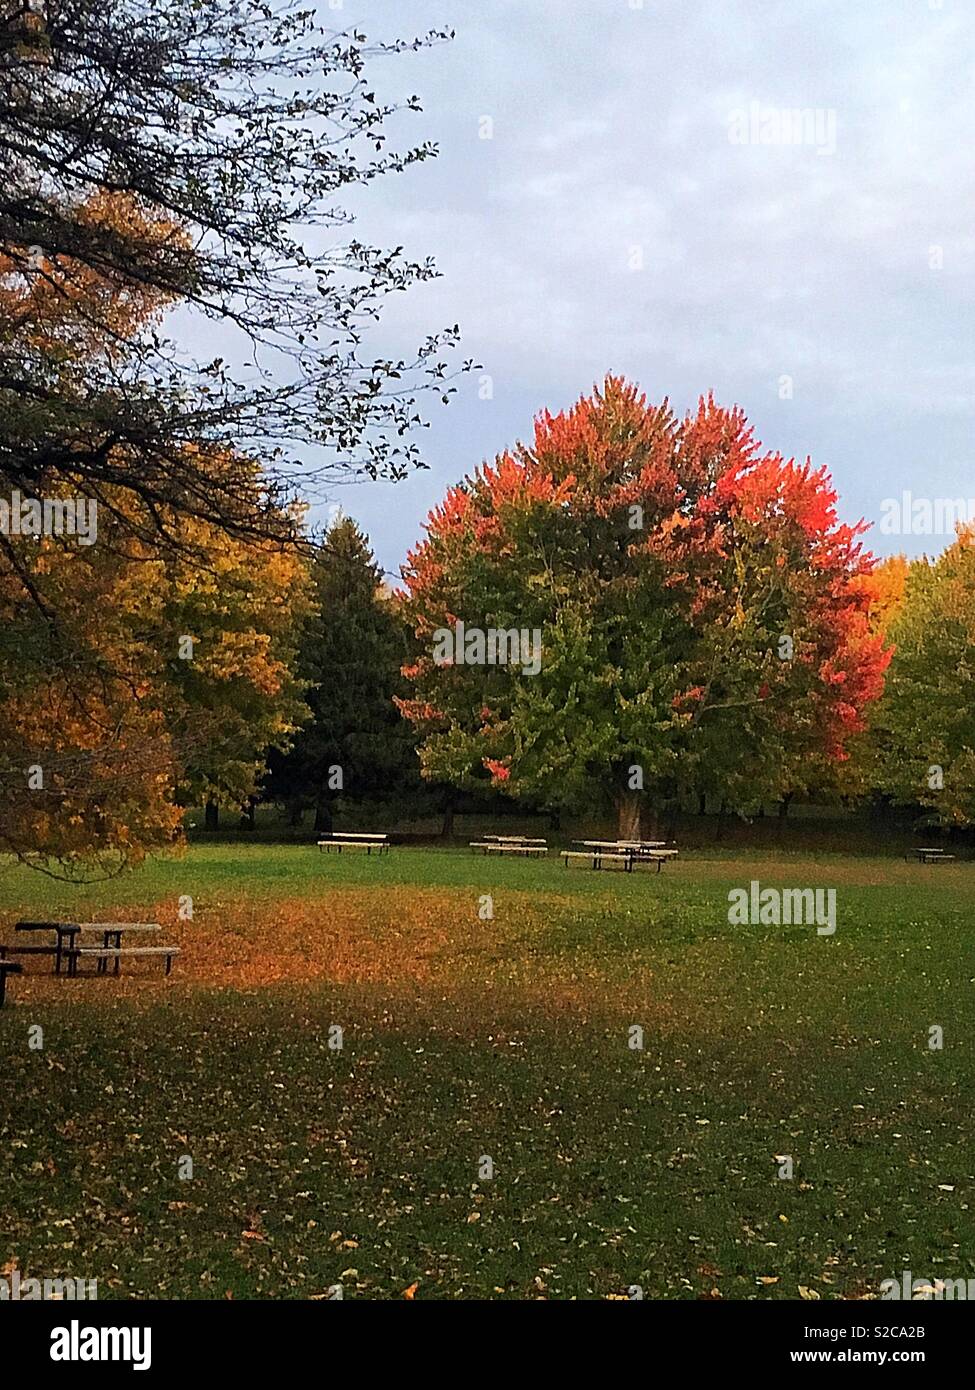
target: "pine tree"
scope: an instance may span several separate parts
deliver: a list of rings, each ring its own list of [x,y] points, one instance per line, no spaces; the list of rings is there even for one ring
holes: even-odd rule
[[[306,697],[312,716],[287,755],[271,757],[269,794],[290,804],[294,815],[313,805],[316,831],[329,832],[336,801],[390,795],[418,777],[409,728],[400,718],[392,699],[401,687],[400,667],[405,656],[405,630],[363,533],[352,519],[343,517],[333,524],[311,565],[312,613],[305,625],[299,648],[298,676],[310,684]]]

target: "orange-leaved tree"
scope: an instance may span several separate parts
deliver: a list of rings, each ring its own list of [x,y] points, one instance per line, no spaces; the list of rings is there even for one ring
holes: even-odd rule
[[[31,478],[33,495],[61,508],[83,507],[86,534],[62,524],[44,534],[21,525],[19,497],[2,498],[8,521],[0,537],[0,847],[48,869],[83,873],[115,869],[174,839],[182,799],[200,796],[241,803],[254,791],[268,747],[284,745],[302,710],[293,676],[293,630],[301,612],[306,570],[299,554],[274,540],[225,530],[207,519],[206,488],[230,488],[243,515],[273,514],[256,461],[228,450],[173,437],[169,448],[186,462],[180,476],[196,480],[176,514],[168,503],[131,488],[128,445],[119,439],[105,444],[101,483],[83,498],[74,493],[70,455],[74,443],[86,447],[75,406],[99,409],[87,369],[97,357],[105,374],[126,372],[125,336],[150,326],[163,307],[159,294],[64,259],[41,257],[27,282],[0,260],[0,332],[37,365],[32,433],[44,432],[57,446],[59,464]],[[146,217],[131,198],[95,198],[78,215],[163,242],[181,239],[170,224]],[[301,520],[295,515],[267,528],[274,534],[294,534]],[[0,438],[15,434],[19,416],[0,420]]]
[[[616,801],[620,834],[633,835],[663,807],[713,792],[740,810],[797,788],[811,759],[842,760],[868,704],[880,694],[888,654],[869,622],[870,600],[864,582],[873,564],[858,540],[863,527],[839,524],[826,472],[762,450],[740,411],[722,409],[709,397],[681,421],[620,378],[609,377],[602,388],[559,415],[540,414],[531,444],[517,446],[454,487],[428,520],[426,538],[409,557],[404,605],[417,638],[416,658],[406,670],[415,690],[400,706],[419,732],[423,774],[469,787],[487,783],[540,804],[588,806],[602,793]]]

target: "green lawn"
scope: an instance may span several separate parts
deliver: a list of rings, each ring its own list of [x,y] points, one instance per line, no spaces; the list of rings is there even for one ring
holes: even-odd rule
[[[307,846],[205,845],[118,882],[77,889],[14,868],[0,874],[2,938],[18,916],[154,915],[185,947],[169,981],[156,968],[125,980],[55,980],[35,973],[13,980],[0,1018],[2,1209],[0,1267],[14,1259],[25,1275],[96,1277],[103,1297],[313,1297],[340,1281],[347,1297],[459,1298],[613,1297],[638,1284],[648,1297],[829,1298],[873,1294],[884,1277],[973,1277],[975,1153],[971,1135],[975,864],[923,867],[877,856],[687,856],[658,876],[565,871],[558,862],[489,862],[460,851],[396,850],[387,858],[321,856]],[[728,926],[727,892],[753,879],[780,886],[837,888],[838,929]],[[194,921],[176,923],[179,896],[193,896]],[[779,1180],[775,1155],[793,1155],[794,1180]],[[494,920],[478,920],[479,898],[493,895]],[[928,1050],[930,1026],[944,1028],[944,1050]],[[644,1028],[643,1051],[627,1047],[630,1026]],[[43,1050],[28,1048],[30,1026],[44,1027]],[[327,1046],[331,1024],[344,1028],[342,1051]],[[481,1155],[492,1157],[495,1177],[478,1178]],[[184,1154],[193,1158],[192,1180],[177,1175]]]

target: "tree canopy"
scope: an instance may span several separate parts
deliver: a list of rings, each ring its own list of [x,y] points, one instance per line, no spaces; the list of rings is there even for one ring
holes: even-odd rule
[[[918,559],[908,568],[902,601],[892,612],[888,633],[895,648],[883,697],[873,712],[868,743],[868,780],[895,802],[928,808],[942,823],[963,825],[975,822],[975,527],[960,527],[956,540],[936,560]]]
[[[810,758],[842,759],[870,701],[879,695],[888,654],[869,622],[871,560],[860,544],[861,528],[839,524],[826,471],[761,450],[740,411],[722,409],[709,397],[681,421],[666,404],[651,405],[633,385],[614,377],[567,412],[539,415],[531,445],[518,445],[453,488],[428,521],[426,538],[409,557],[405,606],[417,638],[417,658],[406,671],[415,689],[401,707],[419,731],[424,774],[470,787],[489,779],[515,797],[534,795],[553,805],[583,803],[601,790],[617,800],[621,830],[634,831],[642,802],[654,807],[714,790],[737,808],[795,789]],[[515,665],[436,661],[433,635],[460,620],[470,629],[540,631],[544,653],[537,675]]]
[[[271,758],[270,794],[286,801],[295,811],[314,806],[318,831],[330,829],[332,808],[339,800],[358,801],[371,797],[405,796],[419,781],[409,726],[400,718],[392,699],[404,686],[399,672],[406,653],[407,633],[363,534],[352,518],[341,516],[331,526],[310,567],[309,613],[302,627],[296,669],[306,686],[309,717],[289,752]]]
[[[410,260],[400,248],[374,248],[352,236],[345,194],[436,155],[434,144],[391,149],[385,127],[393,112],[420,106],[415,96],[397,104],[380,98],[366,75],[372,59],[448,39],[444,30],[407,42],[371,45],[362,33],[331,31],[295,0],[114,0],[35,0],[15,7],[0,26],[0,285],[22,297],[29,309],[0,317],[0,482],[31,496],[64,485],[89,497],[125,489],[141,504],[125,508],[129,518],[177,544],[180,518],[189,515],[243,536],[293,536],[285,501],[299,472],[306,492],[315,480],[357,471],[396,478],[422,461],[411,430],[418,422],[417,391],[429,386],[446,399],[448,368],[440,350],[456,342],[456,330],[427,337],[408,361],[366,356],[363,335],[389,295],[436,274],[430,260]],[[233,349],[226,360],[196,360],[163,337],[159,313],[177,304],[220,325]],[[225,477],[201,470],[197,444],[225,459],[260,458],[264,486],[242,505],[233,468]],[[92,338],[98,348],[66,377],[59,347],[35,332],[40,310],[73,321],[71,349]],[[323,451],[311,465],[307,445]]]

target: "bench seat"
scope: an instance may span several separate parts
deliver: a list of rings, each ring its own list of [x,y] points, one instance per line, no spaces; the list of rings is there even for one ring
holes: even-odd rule
[[[594,870],[601,867],[603,863],[615,863],[621,865],[625,871],[630,871],[635,858],[629,854],[607,851],[593,850],[591,851],[562,851],[561,856],[565,861],[567,868],[570,860],[586,860]]]
[[[166,956],[166,975],[170,974],[173,956],[180,953],[180,947],[174,946],[163,946],[112,947],[96,946],[75,946],[65,949],[64,954],[69,958],[69,975],[77,976],[77,965],[79,958],[90,957],[98,960],[100,973],[103,973],[109,959],[115,959],[115,975],[119,974],[121,957]]]
[[[664,862],[678,854],[676,850],[646,852],[639,854],[617,851],[607,851],[595,849],[586,851],[562,851],[561,854],[567,868],[570,860],[587,860],[593,870],[601,869],[605,863],[621,866],[625,872],[631,872],[635,865],[654,863],[659,874]]]
[[[338,837],[328,840],[318,840],[317,845],[320,851],[331,851],[334,847],[339,853],[344,849],[363,849],[370,855],[374,850],[381,854],[389,851],[390,846],[388,841],[385,837],[372,839],[360,838],[347,838]]]
[[[469,847],[473,849],[482,849],[485,854],[493,853],[502,854],[518,854],[526,856],[535,855],[548,855],[548,845],[542,844],[495,842],[470,842]]]

